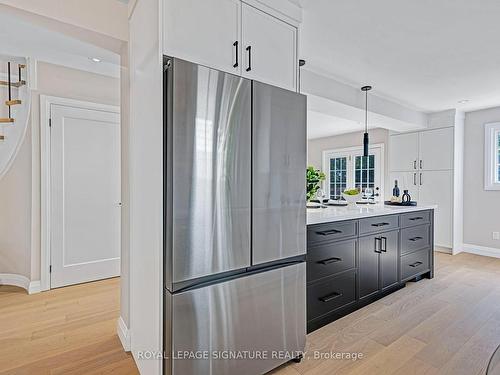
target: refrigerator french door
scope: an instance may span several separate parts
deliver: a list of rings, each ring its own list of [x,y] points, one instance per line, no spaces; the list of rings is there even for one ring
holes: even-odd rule
[[[286,353],[290,356],[298,356],[305,346],[305,258],[306,246],[305,189],[304,174],[306,167],[306,102],[304,96],[174,58],[164,57],[164,283],[164,330],[164,374],[232,374],[251,375],[262,374],[291,359],[287,355],[278,357],[272,353]]]

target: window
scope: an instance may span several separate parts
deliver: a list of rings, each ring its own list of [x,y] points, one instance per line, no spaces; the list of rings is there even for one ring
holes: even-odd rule
[[[344,149],[323,151],[323,170],[326,175],[325,191],[329,192],[330,199],[341,199],[342,193],[346,188],[358,188],[363,192],[367,187],[375,189],[379,188],[378,194],[383,197],[383,155],[384,149],[383,145],[371,145],[370,150],[369,157],[365,159],[362,155],[363,152],[362,147],[356,147]]]
[[[485,190],[500,190],[500,123],[494,123],[490,124],[485,124]]]

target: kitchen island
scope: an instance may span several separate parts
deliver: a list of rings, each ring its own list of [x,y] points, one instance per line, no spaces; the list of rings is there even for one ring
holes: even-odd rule
[[[407,282],[433,277],[434,263],[433,258],[434,236],[434,206],[397,207],[378,205],[351,205],[344,207],[315,208],[307,210],[307,331],[312,331],[404,287]]]

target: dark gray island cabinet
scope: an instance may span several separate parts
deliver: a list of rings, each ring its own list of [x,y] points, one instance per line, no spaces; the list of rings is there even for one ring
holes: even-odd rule
[[[425,209],[379,216],[362,217],[355,219],[307,225],[307,331],[311,332],[376,300],[405,286],[407,281],[417,281],[424,277],[433,278],[433,227],[434,209]]]

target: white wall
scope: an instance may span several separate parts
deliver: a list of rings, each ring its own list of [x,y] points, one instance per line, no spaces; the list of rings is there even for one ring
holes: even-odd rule
[[[488,109],[466,113],[465,122],[465,145],[464,178],[464,243],[499,249],[500,251],[500,240],[492,240],[492,231],[500,231],[500,191],[484,191],[484,124],[492,122],[500,122],[500,107]]]
[[[322,169],[322,165],[323,151],[328,150],[340,149],[350,147],[362,146],[364,132],[354,132],[345,134],[308,140],[308,165],[312,165],[318,169]],[[384,183],[384,194],[386,197],[392,186],[392,181],[388,181],[388,154],[389,132],[390,131],[380,128],[369,130],[370,140],[370,144],[383,144],[385,149],[384,162],[384,176],[382,176]]]
[[[322,167],[322,152],[326,150],[340,149],[349,147],[362,146],[363,144],[363,132],[354,132],[345,134],[308,140],[308,165],[312,165],[319,169]],[[375,129],[369,130],[370,140],[370,144],[384,144],[386,149],[385,152],[387,153],[387,146],[389,139],[389,130],[378,128],[380,129]],[[385,160],[387,161],[387,154]]]
[[[63,97],[120,106],[120,80],[118,79],[99,75],[45,63],[38,63],[38,89],[32,93],[31,119],[26,137],[20,151],[11,168],[0,182],[0,204],[2,208],[0,212],[0,273],[11,273],[18,274],[28,277],[31,281],[40,279],[40,106],[40,94]]]
[[[5,273],[16,274],[31,278],[31,168],[32,164],[31,153],[31,130],[28,126],[26,136],[18,153],[10,169],[3,177],[0,182],[0,274]]]
[[[74,26],[90,30],[114,38],[125,41],[128,40],[128,24],[127,20],[128,8],[125,2],[114,0],[50,0],[0,0],[0,4],[6,5],[48,18],[53,19]]]
[[[131,295],[130,310],[131,349],[141,374],[161,375],[162,361],[158,359],[141,359],[139,351],[161,352],[163,319],[162,305],[163,279],[163,109],[161,34],[159,18],[162,13],[161,2],[154,0],[139,0],[130,18],[130,96],[131,112],[130,135],[130,227],[131,231],[130,244]]]

